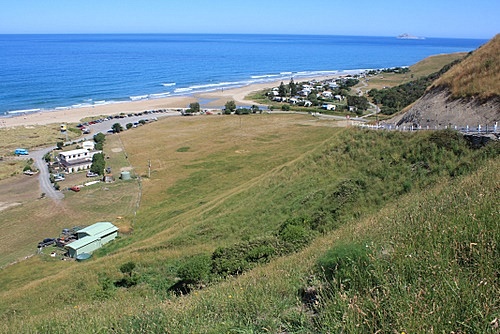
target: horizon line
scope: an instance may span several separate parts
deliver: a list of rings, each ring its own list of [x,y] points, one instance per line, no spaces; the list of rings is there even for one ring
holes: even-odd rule
[[[243,35],[266,36],[336,36],[343,37],[341,36],[350,37],[377,37],[396,38],[401,35],[368,35],[346,34],[333,34],[311,33],[231,33],[209,32],[44,32],[40,33],[36,32],[29,32],[7,33],[0,32],[0,35],[37,35],[41,36],[46,35]],[[431,36],[417,36],[424,39],[464,39],[487,40],[492,39],[496,34],[491,37],[453,37]]]

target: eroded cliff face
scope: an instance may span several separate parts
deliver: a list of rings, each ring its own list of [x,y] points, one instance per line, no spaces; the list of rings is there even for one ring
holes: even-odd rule
[[[472,128],[478,125],[492,127],[496,122],[500,122],[500,97],[498,96],[486,100],[482,100],[478,98],[468,98],[452,99],[450,90],[442,87],[429,90],[424,96],[417,101],[405,112],[392,118],[389,122],[401,126],[410,126],[426,128],[426,127],[433,128],[437,126],[442,127],[452,125],[450,126],[464,127],[468,126]]]

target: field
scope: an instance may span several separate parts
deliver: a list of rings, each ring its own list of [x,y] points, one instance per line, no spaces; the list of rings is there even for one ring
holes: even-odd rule
[[[15,148],[25,148],[29,150],[48,145],[55,146],[58,141],[66,141],[66,135],[62,135],[60,131],[60,124],[54,124],[45,126],[26,126],[11,128],[0,128],[0,157],[3,157],[0,161],[0,181],[15,175],[21,174],[24,166],[26,165],[26,159],[22,157],[17,159],[14,155]],[[67,136],[69,141],[79,137],[81,135],[81,131],[69,125],[69,131],[67,131]]]
[[[494,268],[498,268],[498,204],[498,145],[472,151],[464,140],[453,132],[406,134],[337,128],[334,121],[320,121],[308,115],[266,114],[241,116],[173,117],[106,138],[105,151],[114,174],[125,168],[138,178],[125,182],[119,180],[108,186],[93,186],[78,193],[69,193],[58,207],[44,207],[42,199],[2,211],[2,230],[14,230],[8,237],[20,241],[19,232],[38,240],[29,230],[36,227],[38,235],[84,222],[111,221],[128,232],[96,253],[92,260],[83,263],[60,261],[42,253],[0,271],[0,313],[3,332],[163,332],[179,333],[262,332],[374,332],[378,329],[401,332],[456,331],[488,332],[490,322],[499,316],[498,291]],[[317,268],[318,261],[333,252],[349,254],[351,246],[371,250],[360,264],[372,269],[360,272],[354,264],[341,276],[323,276]],[[219,274],[210,265],[205,273],[203,267],[226,249],[241,252],[243,257],[227,258],[226,265],[240,268],[228,275]],[[186,276],[200,278],[181,290],[175,290]],[[128,261],[136,265],[129,277],[120,271]],[[335,285],[339,279],[360,283],[350,288]],[[4,246],[1,255],[18,246]],[[479,283],[481,290],[479,299],[475,292]]]
[[[383,73],[370,78],[367,82],[367,86],[360,84],[356,87],[366,92],[373,88],[380,89],[387,87],[392,87],[407,83],[416,79],[427,76],[439,70],[446,65],[458,59],[463,59],[466,55],[466,53],[453,53],[455,54],[450,54],[431,56],[411,66],[410,67],[410,72],[402,74],[394,73]]]
[[[474,150],[462,136],[452,131],[408,133],[364,130],[305,114],[212,115],[168,118],[106,137],[104,146],[105,160],[116,182],[85,187],[78,193],[64,190],[65,198],[57,203],[39,195],[37,176],[30,177],[14,172],[25,164],[10,159],[8,177],[0,181],[0,333],[265,333],[430,333],[497,333],[500,325],[499,236],[500,143],[496,142]],[[62,228],[92,224],[98,221],[109,221],[121,228],[119,237],[99,250],[86,262],[61,261],[61,250],[55,258],[48,255],[57,248],[45,248],[41,254],[35,254],[38,240],[58,236]],[[413,74],[431,71],[433,66],[451,59],[441,56],[420,63]],[[74,174],[61,183],[62,189],[87,181],[85,174]],[[130,171],[133,180],[119,180],[121,171]],[[57,128],[49,127],[50,141],[57,140]],[[409,78],[393,77],[390,84]]]
[[[63,228],[67,228],[90,225],[98,221],[112,221],[125,232],[130,232],[131,220],[137,207],[140,196],[138,181],[119,182],[110,184],[98,184],[83,188],[78,194],[66,189],[72,186],[79,185],[90,180],[85,177],[85,173],[67,175],[66,180],[59,183],[66,198],[62,202],[53,203],[49,198],[41,198],[39,187],[38,176],[18,175],[5,180],[1,180],[0,202],[2,206],[0,213],[0,268],[31,255],[36,254],[38,242],[45,238],[54,238],[59,236]],[[121,168],[130,168],[123,156],[122,151],[116,149],[121,147],[120,137],[108,137],[109,157],[109,166],[118,171],[117,178]]]

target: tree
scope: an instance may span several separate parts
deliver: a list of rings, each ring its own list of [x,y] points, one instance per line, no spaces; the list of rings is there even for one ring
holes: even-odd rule
[[[279,96],[283,98],[284,96],[285,98],[287,94],[287,90],[283,82],[281,82],[280,87],[279,85],[278,92]]]
[[[307,97],[308,100],[315,106],[319,105],[319,102],[317,97],[317,93],[313,91],[313,92],[310,93]]]
[[[134,262],[130,261],[131,262],[124,263],[124,264],[120,266],[120,271],[124,274],[128,274],[130,278],[132,275],[132,273],[136,266],[136,265]]]
[[[92,172],[96,173],[100,175],[104,175],[105,162],[104,158],[104,154],[100,153],[95,153],[92,159],[92,164],[90,170]]]
[[[95,134],[93,138],[96,143],[104,143],[105,139],[105,135],[103,133],[99,132],[100,133]]]
[[[56,143],[57,148],[58,150],[62,150],[63,146],[64,146],[64,142],[60,141]]]
[[[131,129],[133,126],[133,124],[131,123],[127,123],[126,126],[127,129]]]
[[[360,110],[367,110],[369,106],[369,104],[367,98],[363,96],[347,96],[347,100],[348,106],[353,106]]]
[[[298,91],[297,86],[294,81],[292,77],[289,84],[290,94],[290,96],[294,96],[298,94],[297,93]]]
[[[229,114],[233,113],[236,109],[236,105],[235,101],[231,100],[227,102],[226,102],[225,106],[225,110],[224,112],[225,114]]]
[[[118,133],[122,131],[123,129],[120,123],[116,123],[112,125],[112,128],[113,132]]]
[[[194,103],[190,103],[189,107],[190,108],[186,110],[186,113],[198,113],[200,110],[200,104],[197,102],[192,102]]]

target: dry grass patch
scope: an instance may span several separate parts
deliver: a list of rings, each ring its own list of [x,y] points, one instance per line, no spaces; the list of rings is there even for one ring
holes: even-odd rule
[[[500,96],[500,34],[495,36],[492,40],[475,51],[471,55],[440,78],[434,85],[435,87],[443,86],[450,87],[454,98],[477,96],[484,99]]]
[[[383,73],[369,79],[367,87],[360,85],[356,86],[364,91],[368,91],[371,89],[382,89],[386,87],[392,87],[407,83],[416,79],[427,76],[440,70],[446,65],[454,61],[465,57],[467,53],[455,53],[451,54],[447,54],[431,56],[411,66],[410,67],[410,72],[401,74],[397,73]]]
[[[29,149],[49,145],[54,145],[59,141],[65,141],[67,136],[61,135],[60,128],[60,124],[50,124],[52,125],[38,126],[22,126],[10,128],[0,128],[0,156],[4,156],[13,155],[14,150],[17,148],[25,148]],[[81,135],[79,132],[67,131],[68,139],[73,140],[77,138]],[[73,127],[68,124],[68,128]]]

